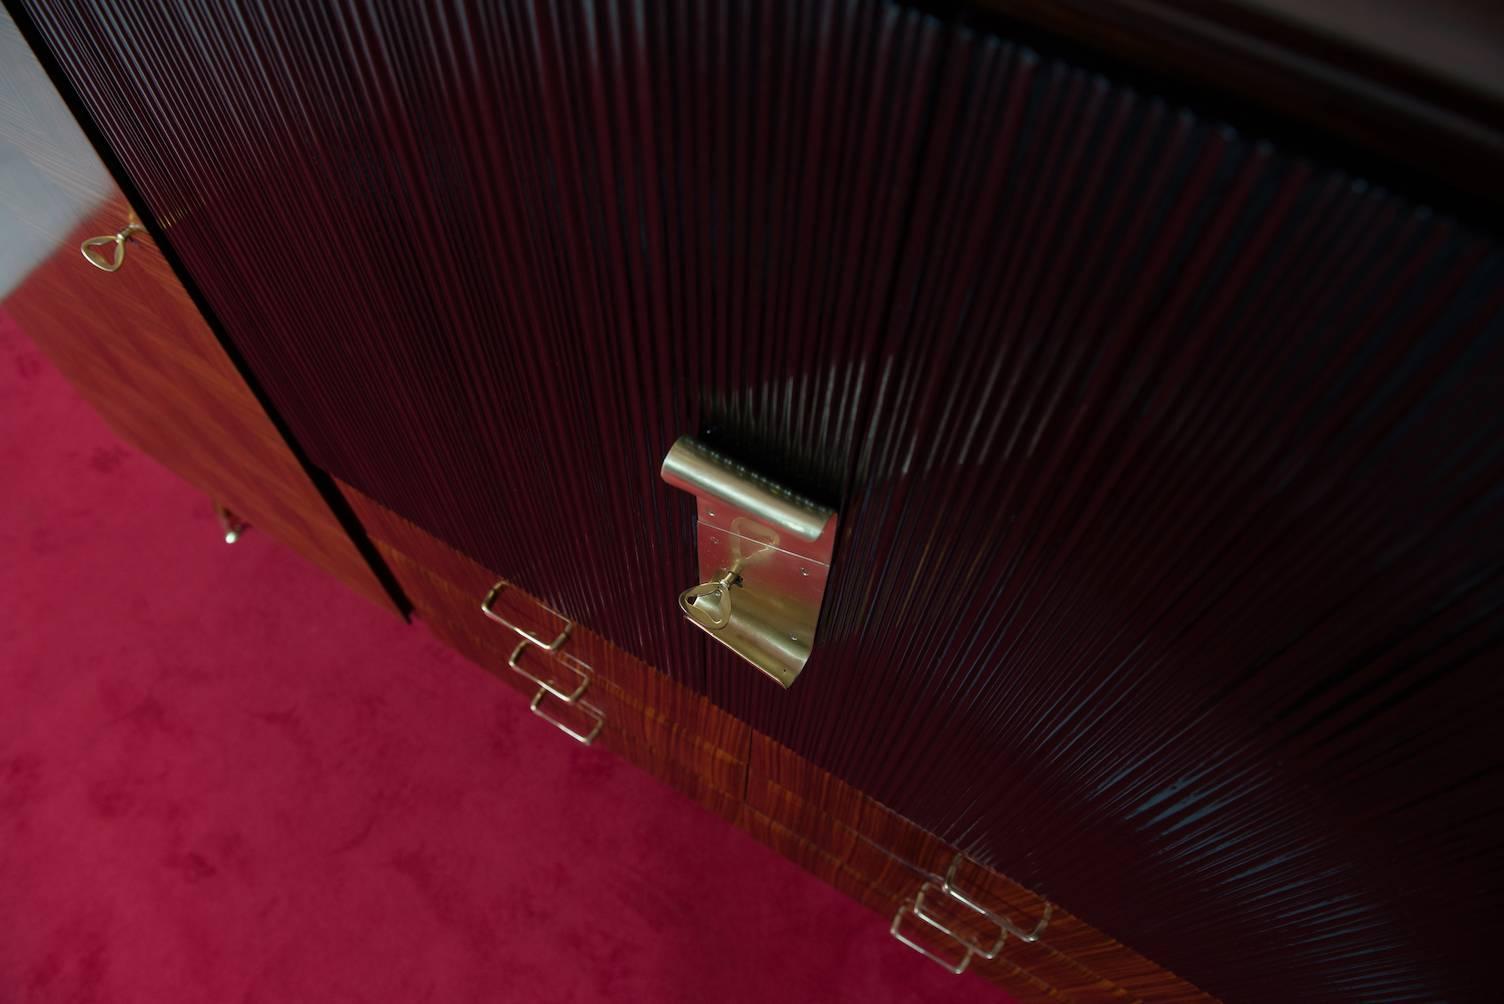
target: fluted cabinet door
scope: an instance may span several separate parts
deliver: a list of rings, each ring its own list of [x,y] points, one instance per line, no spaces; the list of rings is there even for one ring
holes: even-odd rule
[[[1504,259],[1497,236],[1439,215],[1345,172],[985,30],[885,3],[645,3],[178,5],[25,0],[36,29],[209,303],[312,458],[333,474],[557,606],[764,731],[1217,995],[1243,1000],[1461,997],[1487,986],[1483,892],[1499,892],[1500,643]],[[815,654],[794,688],[783,692],[682,620],[673,598],[696,579],[693,501],[658,480],[664,451],[690,433],[841,512],[841,530]]]

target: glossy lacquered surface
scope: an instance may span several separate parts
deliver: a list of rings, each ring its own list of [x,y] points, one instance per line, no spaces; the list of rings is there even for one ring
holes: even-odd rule
[[[422,6],[216,9],[38,0],[25,6],[140,193],[298,438],[321,466],[809,759],[1213,993],[1235,1000],[1465,997],[1487,986],[1504,819],[1497,815],[1501,534],[1501,373],[1504,258],[1494,237],[1334,170],[1064,63],[899,7],[873,4]],[[693,500],[658,480],[662,455],[687,433],[842,514],[816,651],[794,687],[783,692],[683,622],[673,598],[696,578]]]

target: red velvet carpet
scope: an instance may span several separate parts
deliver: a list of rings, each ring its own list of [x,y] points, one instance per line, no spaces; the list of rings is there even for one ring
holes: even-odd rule
[[[638,770],[602,752],[578,748],[529,715],[524,702],[428,638],[354,595],[274,541],[253,531],[231,548],[221,543],[207,499],[120,442],[2,313],[0,317],[0,1002],[174,1002],[749,1001],[1005,1001],[977,977],[952,977],[890,939],[882,920]]]

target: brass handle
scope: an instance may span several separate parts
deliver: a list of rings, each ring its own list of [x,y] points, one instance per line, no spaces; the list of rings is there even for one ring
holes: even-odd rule
[[[582,668],[584,664],[564,653],[557,653],[559,662],[575,676],[577,681],[573,689],[566,689],[554,682],[528,671],[522,664],[523,655],[533,643],[522,641],[517,645],[510,658],[508,664],[512,670],[565,703],[573,704],[581,697],[589,685],[590,677]]]
[[[113,235],[104,235],[90,238],[83,241],[79,247],[84,258],[93,266],[107,272],[116,272],[124,265],[126,241],[139,231],[144,233],[145,229],[132,214],[129,218],[125,227]],[[113,247],[113,255],[108,260],[94,249]]]
[[[693,620],[697,621],[716,631],[722,630],[730,624],[732,603],[732,588],[740,584],[740,566],[743,562],[739,561],[717,579],[699,584],[681,593],[679,599],[681,610]],[[714,608],[702,608],[695,602],[699,599],[713,596],[717,598]]]
[[[593,724],[588,731],[582,732],[572,728],[566,723],[543,710],[545,702],[551,695],[549,689],[541,687],[530,703],[530,711],[583,745],[591,745],[604,726],[605,717],[601,712],[586,703],[571,703],[567,706],[579,709]]]
[[[507,588],[508,584],[505,580],[498,580],[490,589],[481,602],[481,610],[489,618],[512,630],[526,642],[538,646],[551,653],[557,652],[567,639],[573,626],[573,622],[549,608],[543,608],[565,622],[565,626],[556,638],[550,642],[507,620],[493,609],[493,605],[498,595]]]
[[[974,938],[955,930],[941,917],[926,909],[925,898],[928,893],[942,891],[941,887],[932,882],[925,882],[916,894],[912,906],[913,913],[934,928],[965,947],[968,953],[990,961],[997,958],[1006,943],[1007,931],[1000,927],[999,934],[995,942],[990,947],[985,947]],[[989,920],[991,915],[984,914]],[[970,903],[962,903],[969,907]]]

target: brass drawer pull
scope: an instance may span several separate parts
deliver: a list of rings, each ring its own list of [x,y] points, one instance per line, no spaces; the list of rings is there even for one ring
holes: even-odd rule
[[[695,496],[697,509],[696,537],[700,583],[680,592],[677,605],[693,625],[783,686],[790,687],[810,659],[824,598],[839,520],[835,511],[800,497],[688,437],[681,437],[670,449],[660,468],[664,482]]]
[[[590,677],[582,668],[584,664],[570,656],[560,652],[556,660],[577,677],[577,685],[571,690],[566,690],[554,683],[528,671],[521,663],[522,655],[533,643],[525,641],[519,643],[507,663],[512,670],[560,700],[573,705],[589,687]]]
[[[999,925],[998,939],[989,947],[985,948],[975,940],[955,930],[940,918],[925,909],[925,895],[931,892],[943,892],[942,887],[932,882],[926,882],[916,894],[912,908],[914,913],[935,928],[966,947],[968,954],[975,955],[987,960],[993,960],[997,958],[1005,944],[1008,932]],[[984,911],[975,911],[992,920]],[[971,907],[963,901],[962,906]]]
[[[952,974],[959,975],[965,972],[974,954],[971,949],[952,935],[948,929],[936,924],[927,916],[917,910],[912,904],[905,902],[898,908],[890,927],[890,934],[898,941],[936,963]],[[958,962],[953,962],[943,957],[921,943],[903,933],[904,919],[909,916],[915,917],[963,946],[964,951]]]
[[[546,700],[552,696],[547,687],[541,687],[532,700],[530,707],[531,712],[553,725],[561,731],[583,745],[591,745],[604,726],[604,714],[587,704],[581,703],[569,703],[568,706],[577,709],[594,723],[587,731],[581,732],[571,727],[563,721],[546,712],[544,708]]]
[[[93,266],[107,272],[116,272],[124,265],[126,250],[126,241],[139,232],[144,232],[144,228],[132,213],[125,227],[113,235],[102,235],[84,240],[79,247],[84,258]],[[95,249],[97,248],[113,247],[113,255],[107,259]]]
[[[920,887],[912,901],[902,902],[889,929],[894,938],[955,974],[963,973],[974,956],[993,961],[998,957],[1010,935],[1029,943],[1037,942],[1051,919],[1053,906],[1046,901],[1040,918],[1032,930],[1026,931],[983,905],[957,887],[956,877],[965,855],[958,854],[953,860],[944,878],[926,873],[930,877]],[[989,946],[984,946],[926,906],[926,897],[937,894],[998,928],[998,938]],[[903,919],[912,915],[957,945],[963,952],[959,962],[951,962],[902,932]]]
[[[1027,931],[1015,925],[1006,918],[983,906],[960,890],[956,883],[956,875],[964,857],[958,854],[953,860],[941,885],[941,891],[952,899],[996,924],[1005,935],[1010,934],[1022,941],[1029,943],[1037,943],[1052,917],[1052,904],[1046,901],[1040,918],[1032,929]],[[989,959],[996,956],[984,956]]]
[[[580,701],[591,682],[590,666],[572,655],[556,651],[569,635],[570,624],[557,639],[553,647],[534,640],[520,641],[508,660],[508,667],[539,688],[531,701],[530,711],[583,745],[591,745],[603,728],[606,718],[601,710]],[[565,686],[529,670],[523,663],[523,655],[534,646],[552,657],[550,661],[568,670],[577,680],[572,687]],[[591,724],[582,731],[547,710],[548,701],[557,701],[583,715]],[[481,607],[488,615],[530,639],[530,635],[496,615],[489,607],[503,584],[499,582],[487,596]]]
[[[494,603],[499,594],[507,588],[508,584],[505,580],[498,580],[491,588],[481,602],[481,610],[488,617],[513,631],[526,642],[538,646],[551,653],[556,652],[566,641],[573,626],[572,621],[548,607],[543,608],[566,623],[565,626],[552,642],[543,639],[506,619],[493,609]]]

